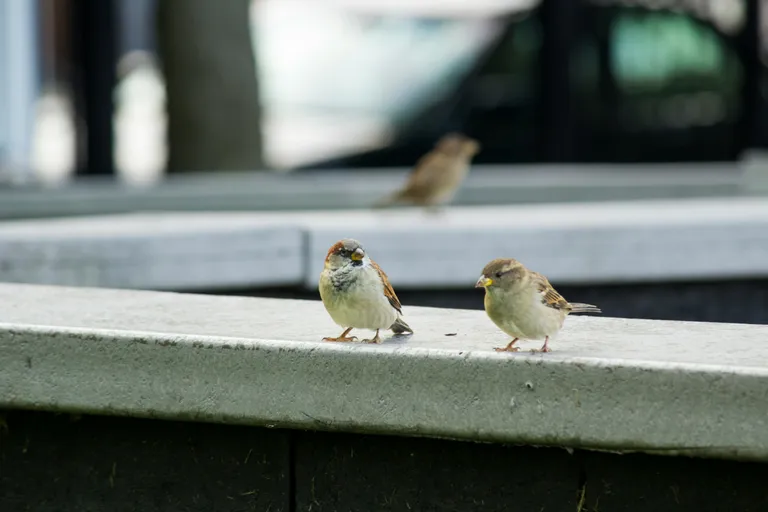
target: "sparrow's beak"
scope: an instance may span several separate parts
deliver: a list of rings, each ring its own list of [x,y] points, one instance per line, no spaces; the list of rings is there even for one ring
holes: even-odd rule
[[[357,248],[351,255],[351,259],[354,261],[361,261],[365,257],[365,253],[364,252],[361,248]]]
[[[475,285],[475,288],[484,288],[489,286],[493,284],[493,280],[483,275],[477,281]]]

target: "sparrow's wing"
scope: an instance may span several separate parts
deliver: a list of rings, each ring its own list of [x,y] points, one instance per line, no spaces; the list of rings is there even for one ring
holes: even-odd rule
[[[552,286],[546,277],[537,272],[531,271],[532,279],[542,297],[542,303],[551,308],[564,311],[570,311],[571,306]]]
[[[402,307],[400,302],[393,289],[385,272],[380,268],[378,264],[371,260],[371,265],[378,273],[381,279],[384,289],[384,294],[388,300],[391,305],[399,312],[397,313],[402,313]]]

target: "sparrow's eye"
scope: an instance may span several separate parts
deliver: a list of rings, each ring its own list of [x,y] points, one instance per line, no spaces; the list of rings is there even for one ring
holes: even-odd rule
[[[495,273],[495,277],[498,278],[502,277],[503,273],[500,271],[499,271]]]

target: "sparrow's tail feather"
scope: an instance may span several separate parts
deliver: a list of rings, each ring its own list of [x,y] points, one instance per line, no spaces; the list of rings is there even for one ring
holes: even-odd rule
[[[569,312],[574,313],[602,313],[601,309],[594,305],[581,303],[571,303],[572,310]]]
[[[409,333],[413,334],[413,331],[405,321],[400,317],[398,317],[391,327],[391,330],[396,334]]]

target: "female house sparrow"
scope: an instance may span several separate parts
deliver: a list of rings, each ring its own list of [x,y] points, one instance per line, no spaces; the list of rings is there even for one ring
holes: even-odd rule
[[[327,253],[324,269],[321,274],[319,284],[319,292],[324,305],[334,322],[346,329],[336,338],[327,337],[322,340],[335,342],[354,341],[358,338],[347,336],[353,328],[376,330],[376,335],[371,339],[362,340],[371,343],[382,343],[378,332],[382,329],[390,329],[397,334],[414,332],[402,318],[401,304],[384,272],[367,254],[359,242],[353,239],[343,239],[332,246]]]
[[[566,316],[571,313],[601,313],[600,309],[593,305],[578,303],[569,303],[554,289],[545,276],[528,269],[515,259],[506,259],[500,258],[489,262],[474,287],[486,289],[484,303],[486,312],[492,321],[504,332],[514,338],[506,347],[494,349],[498,351],[519,351],[518,347],[513,346],[518,339],[545,339],[540,352],[549,352],[548,339],[561,330]]]
[[[438,206],[450,202],[453,198],[469,170],[472,157],[480,151],[479,142],[460,134],[452,133],[441,138],[436,144],[434,149],[422,157],[416,164],[403,188],[378,203],[376,207],[385,207],[400,203],[409,203],[422,206]]]

